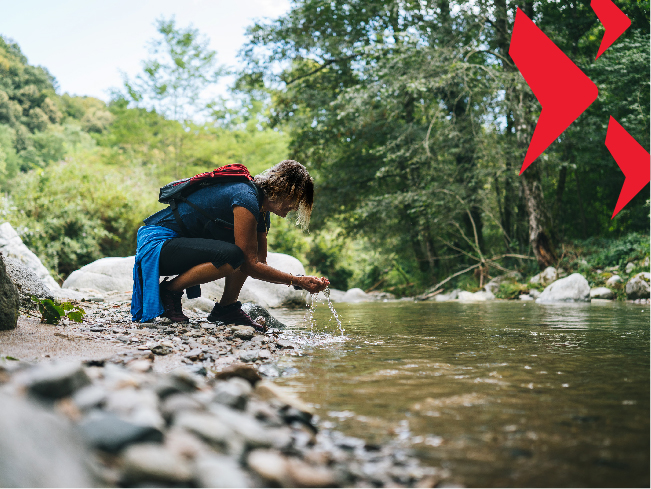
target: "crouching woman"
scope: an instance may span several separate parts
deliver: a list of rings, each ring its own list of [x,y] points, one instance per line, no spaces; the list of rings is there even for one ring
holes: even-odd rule
[[[295,276],[269,266],[266,262],[270,212],[284,218],[292,210],[298,211],[300,224],[307,226],[313,205],[313,181],[304,166],[294,160],[285,160],[259,175],[252,181],[230,181],[200,188],[182,201],[147,218],[137,234],[137,250],[134,268],[134,286],[131,310],[134,321],[147,322],[159,316],[167,318],[174,322],[188,322],[188,318],[182,313],[181,299],[184,289],[190,299],[200,296],[199,285],[226,277],[223,295],[208,317],[208,321],[252,326],[261,331],[265,330],[264,325],[258,324],[242,311],[238,297],[247,276],[273,283],[295,285],[313,294],[323,290],[330,284],[325,277]],[[172,279],[160,282],[160,276],[176,276]]]

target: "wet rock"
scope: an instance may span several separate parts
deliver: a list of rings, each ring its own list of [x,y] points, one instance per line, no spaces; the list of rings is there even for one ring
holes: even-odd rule
[[[549,284],[557,280],[559,276],[557,270],[553,267],[549,266],[545,270],[534,276],[528,281],[531,283],[539,283],[544,285]]]
[[[215,454],[205,454],[197,457],[195,461],[196,471],[196,477],[200,487],[230,488],[237,487],[250,487],[250,483],[249,479],[238,463],[229,457]]]
[[[192,479],[193,475],[189,461],[160,445],[152,444],[137,444],[127,448],[122,456],[124,479],[130,483],[150,482],[151,481],[167,483],[187,484]]]
[[[265,400],[276,399],[283,405],[293,407],[300,411],[311,415],[314,414],[313,408],[309,406],[286,390],[270,381],[260,381],[255,388],[255,394],[261,399]]]
[[[244,340],[248,340],[252,339],[255,335],[255,328],[248,326],[231,326],[231,332],[235,338],[239,338]]]
[[[6,257],[12,258],[20,262],[25,266],[34,271],[37,277],[49,288],[53,290],[59,289],[58,283],[53,279],[48,271],[37,256],[30,250],[27,247],[13,228],[10,223],[6,222],[0,225],[0,252]]]
[[[18,290],[10,278],[7,273],[2,255],[0,255],[0,330],[10,330],[16,328],[20,304],[20,299]]]
[[[650,288],[649,286],[650,276],[649,272],[643,272],[637,274],[627,282],[625,290],[628,299],[631,300],[650,298]]]
[[[599,287],[590,289],[590,299],[606,299],[611,300],[615,297],[613,291],[606,287]]]
[[[282,340],[280,339],[276,341],[276,346],[280,348],[287,349],[298,349],[298,348],[296,344],[292,342],[287,340]]]
[[[87,289],[91,289],[101,292],[99,293],[115,291],[122,292],[131,291],[133,287],[133,269],[135,261],[135,257],[131,256],[126,258],[118,257],[110,257],[97,260],[71,273],[63,284],[63,288],[76,290]]]
[[[144,426],[129,422],[111,413],[96,411],[89,414],[78,426],[85,440],[91,445],[102,450],[112,453],[116,453],[129,444],[140,442],[161,442],[163,438],[162,432],[158,429],[152,426]]]
[[[21,305],[30,309],[37,306],[32,302],[31,297],[35,297],[39,299],[48,299],[53,300],[54,296],[50,290],[38,276],[34,271],[20,261],[10,257],[4,257],[4,261],[7,274],[16,287],[19,293]]]
[[[234,434],[232,429],[217,417],[206,413],[183,412],[174,418],[174,426],[185,430],[198,436],[219,450],[226,450],[233,438]]]
[[[28,401],[0,395],[0,487],[94,487],[98,484],[89,468],[88,450],[69,422],[42,408]]]
[[[239,377],[248,381],[251,385],[255,385],[262,378],[258,372],[254,367],[240,363],[235,363],[215,374],[217,379],[226,380],[235,377]]]
[[[80,364],[76,363],[62,363],[58,364],[50,364],[41,366],[31,372],[27,383],[27,387],[30,393],[41,397],[55,399],[65,397],[70,395],[80,388],[90,383],[90,380]]]
[[[274,317],[263,307],[253,303],[249,302],[242,303],[241,309],[252,318],[255,320],[256,318],[261,316],[265,319],[267,327],[277,329],[282,329],[286,328],[286,325],[278,320]]]
[[[574,273],[567,277],[556,281],[545,288],[545,289],[536,301],[538,303],[569,302],[588,302],[590,299],[590,288],[587,280],[580,273]]]

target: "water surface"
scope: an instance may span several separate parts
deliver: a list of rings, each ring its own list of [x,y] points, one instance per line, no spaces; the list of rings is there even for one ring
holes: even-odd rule
[[[512,302],[494,302],[477,304],[392,302],[336,305],[346,331],[346,341],[311,347],[306,357],[286,357],[285,366],[296,367],[300,373],[277,380],[317,407],[318,416],[345,432],[377,443],[396,437],[413,449],[424,464],[449,469],[451,481],[469,486],[649,486],[649,308],[621,303],[565,305],[546,305]],[[317,306],[314,332],[339,334],[326,304]],[[279,315],[295,329],[310,332],[303,320],[304,311],[285,311]]]

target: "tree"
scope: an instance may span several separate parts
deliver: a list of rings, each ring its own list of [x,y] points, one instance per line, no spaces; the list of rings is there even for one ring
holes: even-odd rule
[[[217,66],[216,52],[208,48],[209,40],[200,35],[199,31],[191,26],[184,28],[177,27],[174,17],[168,20],[161,18],[156,21],[157,30],[161,37],[150,41],[150,58],[143,61],[143,72],[131,80],[124,74],[124,95],[137,106],[156,110],[160,114],[185,124],[192,119],[203,114],[210,107],[210,103],[203,98],[205,90],[224,74],[224,69]]]

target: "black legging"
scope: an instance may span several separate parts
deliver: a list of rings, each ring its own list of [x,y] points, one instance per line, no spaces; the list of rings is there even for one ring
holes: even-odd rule
[[[210,262],[218,269],[225,264],[229,264],[236,270],[245,260],[244,254],[240,248],[234,244],[228,242],[210,239],[198,238],[188,238],[180,237],[171,239],[165,242],[161,250],[159,262],[159,275],[165,276],[179,275],[199,264]]]

